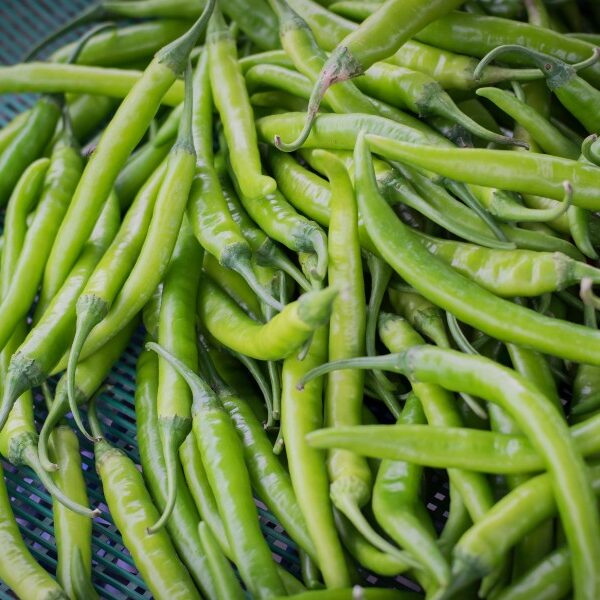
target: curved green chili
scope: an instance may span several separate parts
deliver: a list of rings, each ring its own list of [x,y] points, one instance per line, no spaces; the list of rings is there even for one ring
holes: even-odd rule
[[[212,336],[225,346],[248,356],[262,360],[279,360],[288,356],[298,349],[310,336],[313,331],[329,320],[332,304],[337,292],[332,289],[306,293],[298,300],[287,305],[282,312],[265,324],[254,321],[244,313],[240,307],[212,282],[206,278],[201,282],[198,304],[198,310],[201,321]]]

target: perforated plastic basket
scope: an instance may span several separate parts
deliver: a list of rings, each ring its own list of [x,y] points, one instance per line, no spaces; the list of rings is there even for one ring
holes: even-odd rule
[[[135,600],[151,597],[117,531],[105,505],[100,483],[94,468],[92,447],[87,440],[80,438],[85,474],[91,505],[100,507],[104,513],[93,524],[93,581],[102,598]],[[17,63],[28,48],[49,32],[92,3],[88,0],[0,0],[0,65]],[[25,541],[37,560],[51,573],[55,573],[56,561],[51,504],[50,498],[28,468],[16,468],[3,462],[8,492],[11,497],[13,509]],[[142,332],[139,331],[107,380],[111,390],[105,393],[100,401],[107,439],[124,451],[139,465],[133,399],[135,380],[135,364],[142,342]],[[299,576],[298,551],[278,523],[261,502],[257,500],[262,528],[277,561],[294,575]],[[427,507],[433,514],[437,525],[441,524],[447,515],[447,486],[439,478],[434,477],[427,495]],[[35,100],[35,95],[1,95],[0,100],[0,127],[8,122],[14,115],[32,105]],[[413,584],[402,577],[387,581],[365,573],[366,584],[414,588]],[[37,419],[40,424],[45,416],[41,397],[36,397]],[[0,600],[15,597],[0,581]],[[70,39],[65,37],[49,47],[40,59]]]

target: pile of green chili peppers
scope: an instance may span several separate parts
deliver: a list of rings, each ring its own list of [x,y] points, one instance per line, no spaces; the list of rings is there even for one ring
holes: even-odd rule
[[[85,600],[106,597],[96,586],[91,524],[101,511],[90,506],[82,469],[80,442],[91,443],[106,505],[147,588],[156,600],[283,598],[326,600],[392,599],[597,600],[600,596],[600,336],[596,314],[600,306],[600,158],[600,8],[594,0],[103,0],[46,38],[19,64],[0,67],[0,93],[41,93],[34,105],[0,130],[0,204],[5,207],[0,264],[0,456],[15,467],[28,466],[53,498],[56,574],[39,566],[21,536],[4,482],[0,477],[0,580],[23,600]],[[109,440],[119,439],[102,410],[103,383],[137,331],[146,341],[136,360],[135,415],[141,469]],[[264,534],[255,498],[265,505],[293,543],[300,572],[292,575],[276,558]],[[75,27],[93,22],[97,26],[42,61],[36,53]],[[37,427],[32,391],[41,386],[48,414]],[[450,500],[443,516],[428,510],[433,495]]]

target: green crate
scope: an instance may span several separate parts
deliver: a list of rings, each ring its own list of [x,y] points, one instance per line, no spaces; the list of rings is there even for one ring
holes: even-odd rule
[[[85,474],[91,505],[100,507],[103,513],[93,524],[93,582],[101,596],[108,599],[138,600],[151,597],[134,564],[108,512],[94,467],[93,451],[89,442],[80,436]],[[0,0],[0,65],[12,64],[19,61],[27,49],[43,36],[91,4],[91,0]],[[56,565],[56,556],[50,498],[37,479],[28,468],[15,468],[3,462],[7,486],[14,512],[26,543],[39,563],[54,574]],[[143,332],[139,330],[108,378],[109,390],[99,399],[107,439],[124,451],[139,465],[136,437],[134,404],[135,368],[136,358],[141,348]],[[262,529],[278,562],[297,577],[300,573],[297,548],[260,500],[256,500],[259,511]],[[447,515],[448,494],[446,481],[434,476],[428,494],[427,508],[433,513],[436,524],[441,525]],[[34,103],[36,95],[0,95],[0,127]],[[415,589],[414,584],[403,577],[388,581],[364,572],[365,584]],[[44,401],[38,393],[36,400],[36,417],[41,424],[45,416]],[[71,38],[65,36],[48,47],[40,56],[41,59]],[[7,600],[15,596],[0,581],[0,600]]]

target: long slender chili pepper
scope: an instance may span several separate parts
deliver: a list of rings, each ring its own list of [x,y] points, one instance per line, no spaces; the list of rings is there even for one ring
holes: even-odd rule
[[[109,32],[100,33],[87,43],[85,48],[79,53],[76,63],[85,65],[106,66],[127,65],[152,56],[164,46],[185,33],[189,26],[186,21],[177,19],[159,19],[117,28]],[[71,53],[76,42],[61,47],[51,55],[50,60],[54,62],[65,62]]]
[[[352,600],[355,598],[360,598],[366,600],[418,600],[419,596],[412,592],[389,589],[375,588],[370,587],[366,588],[357,585],[352,588],[329,590],[316,590],[303,592],[294,596],[299,600]],[[276,600],[282,600],[281,598]]]
[[[305,21],[282,0],[271,0],[271,3],[279,18],[282,45],[299,71],[314,81],[318,76],[327,59],[325,54],[319,47]],[[328,103],[337,112],[377,114],[406,125],[413,126],[418,129],[422,129],[422,125],[412,118],[386,105],[376,101],[366,96],[351,82],[345,82],[328,93]],[[282,143],[280,136],[276,136],[275,145],[279,148],[286,151],[292,151],[300,147],[309,134],[316,111],[306,122],[301,132],[294,142],[288,143]],[[309,111],[313,108],[310,102],[310,91],[309,94]]]
[[[57,63],[43,63],[33,62],[10,66],[0,66],[0,92],[5,93],[18,93],[35,92],[49,94],[62,94],[66,93],[102,95],[123,100],[139,83],[144,76],[144,72],[138,70],[76,65]],[[162,97],[156,100],[156,109],[160,105],[177,106],[182,102],[184,93],[182,82],[173,80],[171,84],[163,87],[164,93]],[[53,126],[48,138],[50,139],[54,130]]]
[[[378,193],[370,165],[369,154],[363,140],[358,139],[356,164],[357,170],[356,182],[360,208],[368,231],[384,258],[406,281],[427,298],[452,313],[463,322],[474,325],[482,331],[500,339],[529,346],[543,352],[595,364],[594,340],[598,343],[596,332],[583,327],[539,315],[527,309],[497,298],[435,259],[417,241],[416,236],[398,220]],[[565,341],[560,348],[549,342],[558,335]],[[463,299],[468,297],[472,299],[468,303],[468,310],[462,310]],[[585,344],[585,352],[580,352],[581,344]]]
[[[502,185],[506,189],[543,196],[560,200],[564,193],[564,180],[573,184],[573,205],[594,210],[598,207],[597,194],[597,167],[586,165],[580,162],[551,156],[528,153],[510,153],[494,150],[467,149],[431,148],[401,141],[388,139],[373,135],[368,137],[372,149],[392,160],[399,160],[422,168],[431,169],[445,176],[486,186]],[[510,182],[505,176],[503,185],[500,180],[510,171]]]
[[[72,382],[75,368],[80,357],[85,358],[95,351],[133,319],[145,304],[165,273],[185,214],[185,210],[193,178],[195,158],[191,130],[191,84],[189,70],[187,76],[186,105],[177,140],[169,156],[162,181],[155,202],[150,223],[137,257],[134,252],[128,255],[129,266],[135,258],[135,265],[128,270],[126,261],[120,261],[121,284],[126,274],[127,278],[120,288],[113,286],[109,288],[105,280],[101,278],[99,287],[104,293],[107,289],[111,293],[97,299],[96,290],[87,290],[81,305],[83,312],[78,329],[79,336],[74,339],[68,359],[68,380]],[[110,252],[106,261],[118,259],[118,254]],[[74,405],[73,392],[70,388],[71,405]],[[63,360],[54,371],[62,368]],[[111,271],[104,271],[103,275],[107,277]],[[108,311],[108,301],[114,299]],[[103,264],[98,267],[103,270]]]
[[[593,65],[600,59],[600,49],[594,48],[591,58],[587,58],[576,64],[569,64],[550,55],[517,45],[505,45],[497,48],[487,54],[482,60],[474,76],[489,63],[501,55],[509,53],[522,55],[533,62],[544,74],[548,88],[552,91],[567,110],[591,133],[596,133],[600,131],[600,118],[595,114],[595,110],[600,100],[600,92],[592,85],[577,75],[577,72]]]
[[[196,333],[196,306],[201,272],[202,250],[188,225],[184,223],[163,282],[159,317],[158,342],[187,364],[190,369],[196,367],[198,359]],[[178,449],[191,430],[192,425],[191,408],[192,399],[188,385],[171,366],[163,360],[159,359],[159,374],[157,396],[157,406],[158,424],[167,476],[166,486],[167,498],[159,520],[148,531],[152,534],[162,528],[168,521],[176,503],[178,486]]]
[[[167,505],[167,472],[160,435],[156,402],[157,398],[159,372],[157,356],[150,352],[142,352],[137,362],[136,377],[135,409],[138,428],[138,442],[144,479],[159,510]],[[197,524],[200,518],[189,490],[183,479],[182,467],[177,464],[178,476],[177,498],[171,515],[166,525],[174,545],[183,561],[200,590],[209,597],[214,597],[216,583],[208,571],[208,552],[198,535]]]
[[[195,235],[202,246],[217,258],[222,265],[235,271],[241,275],[261,299],[279,310],[283,308],[264,289],[257,280],[251,264],[252,252],[239,227],[230,214],[214,164],[212,141],[213,112],[209,68],[209,59],[208,52],[204,51],[200,57],[193,82],[194,90],[193,132],[196,155],[196,175],[191,189],[187,212]]]
[[[600,403],[600,369],[594,366],[585,364],[579,364],[573,382],[572,392],[571,415],[580,415],[596,409]],[[595,312],[595,307],[588,305],[584,305],[584,312],[585,323],[588,327],[597,328],[597,324]]]
[[[15,137],[9,142],[0,155],[0,171],[2,175],[0,185],[0,205],[4,205],[8,200],[13,188],[28,165],[40,156],[48,143],[51,139],[60,116],[60,103],[55,97],[43,96],[28,114],[25,121],[19,129]]]
[[[253,413],[249,404],[226,384],[217,373],[210,359],[207,350],[202,350],[200,356],[203,371],[208,373],[210,383],[233,422],[244,447],[244,456],[252,484],[259,496],[273,512],[294,541],[316,561],[316,553],[312,540],[309,535],[305,521],[299,509],[289,477],[278,458],[273,453],[271,443],[262,425]]]
[[[53,368],[68,349],[74,331],[75,321],[75,304],[90,275],[114,237],[119,226],[119,206],[113,194],[107,202],[93,232],[90,241],[85,245],[82,253],[68,277],[41,317],[12,355],[4,384],[3,401],[10,405],[25,391],[43,383]],[[74,416],[79,422],[79,414]]]
[[[246,0],[231,0],[222,3],[222,10],[227,16],[238,24],[240,28],[257,47],[262,49],[267,50],[279,47],[279,42],[277,34],[277,19],[270,9],[267,0],[252,1]]]
[[[332,308],[329,337],[329,357],[335,359],[357,356],[364,352],[366,317],[366,308],[360,249],[358,241],[358,214],[351,182],[343,163],[333,155],[322,153],[319,157],[324,163],[332,187],[329,235],[329,247],[330,263],[328,274],[329,284],[339,291]],[[333,503],[374,546],[383,552],[399,555],[398,549],[379,536],[361,513],[361,509],[370,499],[372,482],[370,470],[365,460],[357,455],[333,450],[328,457],[328,467],[331,482],[330,492]],[[325,394],[325,420],[331,427],[361,423],[364,377],[361,371],[343,371],[329,378]]]
[[[10,588],[14,593],[23,598],[38,598],[45,600],[67,600],[69,597],[47,571],[37,563],[23,540],[12,510],[10,499],[4,481],[4,472],[0,464],[0,540],[5,551],[0,555],[0,577]]]
[[[326,585],[335,588],[344,587],[350,584],[350,576],[341,545],[335,526],[329,491],[329,482],[324,457],[305,443],[305,435],[321,426],[323,422],[322,391],[322,379],[316,379],[310,382],[301,394],[296,388],[296,381],[311,369],[320,364],[327,358],[327,328],[321,327],[315,331],[308,353],[301,362],[294,354],[284,360],[282,375],[282,402],[281,425],[286,446],[291,480],[300,506],[316,548],[318,563]]]
[[[205,278],[200,287],[198,310],[201,321],[212,336],[225,346],[243,354],[261,360],[279,360],[288,356],[298,349],[309,337],[313,331],[328,321],[332,304],[337,292],[331,289],[306,293],[298,300],[287,305],[282,312],[265,324],[254,321],[249,317],[221,290],[212,282]]]
[[[1,154],[14,139],[23,127],[31,111],[31,109],[19,113],[8,123],[0,129],[0,152]]]
[[[419,466],[401,461],[382,461],[378,471],[373,490],[373,512],[377,521],[399,546],[408,549],[424,567],[436,583],[442,588],[446,586],[450,577],[450,569],[436,544],[431,523],[427,523],[429,518],[419,499],[419,493],[422,471]],[[425,422],[425,416],[418,397],[412,394],[406,401],[398,423],[416,424]]]
[[[194,399],[192,408],[194,433],[210,483],[222,516],[228,540],[244,582],[257,597],[261,598],[284,593],[284,588],[271,557],[270,550],[260,532],[255,506],[253,502],[249,476],[243,461],[241,444],[229,416],[210,387],[193,371],[175,357],[156,344],[150,343],[146,347],[155,351],[172,365],[190,386]]]
[[[113,366],[125,349],[137,324],[135,318],[108,343],[87,359],[78,364],[75,377],[76,403],[80,405],[88,401],[99,388]],[[40,432],[38,451],[42,467],[47,471],[54,471],[61,467],[49,458],[48,450],[49,438],[54,428],[59,422],[70,410],[68,395],[67,377],[63,375],[57,384],[54,401]]]
[[[112,517],[123,538],[124,543],[131,554],[140,573],[154,597],[158,599],[179,598],[199,599],[200,596],[188,572],[177,555],[167,531],[159,531],[152,535],[147,535],[147,529],[158,519],[158,512],[145,485],[141,474],[132,460],[120,450],[110,445],[103,437],[94,402],[90,403],[89,418],[92,431],[97,441],[94,448],[97,471],[102,482],[104,495]]]
[[[53,506],[54,527],[58,559],[56,572],[58,581],[70,597],[99,599],[91,581],[91,570],[92,566],[91,547],[92,527],[91,520],[75,513],[56,501]],[[81,505],[88,505],[88,499],[85,482],[83,476],[79,443],[76,435],[66,422],[62,422],[53,432],[50,441],[50,450],[52,458],[63,467],[52,476],[53,481],[63,492],[67,493]],[[46,400],[50,400],[45,390]],[[52,407],[50,401],[48,408]]]
[[[234,600],[243,600],[245,595],[240,583],[230,563],[226,558],[210,528],[205,522],[198,523],[198,531],[200,539],[207,553],[208,564],[208,568],[215,583],[215,597],[220,598],[226,598]]]
[[[482,518],[493,505],[494,500],[489,482],[482,475],[464,470],[450,469],[448,473],[450,481],[450,487],[453,500],[450,507],[451,522],[455,520],[461,521],[460,516],[463,504],[474,522]],[[454,399],[448,391],[438,386],[422,382],[412,381],[411,386],[421,401],[425,414],[430,425],[437,428],[441,426],[460,427],[462,420]],[[423,344],[423,338],[413,330],[405,320],[388,314],[383,313],[380,317],[379,332],[382,340],[391,352],[401,352],[415,345]],[[459,512],[459,517],[453,517],[455,512]]]
[[[424,5],[417,0],[388,0],[370,17],[354,31],[347,35],[338,44],[323,66],[314,86],[307,113],[303,136],[298,138],[298,146],[306,138],[319,108],[320,101],[329,87],[333,84],[344,81],[362,74],[377,61],[387,58],[397,50],[411,37],[423,27],[461,4],[459,0],[434,0]]]
[[[260,157],[258,151],[254,118],[243,76],[238,63],[235,42],[219,11],[215,10],[210,22],[207,41],[210,79],[214,100],[223,124],[225,137],[230,151],[230,160],[239,185],[245,196],[252,198],[259,198],[274,192],[277,187],[273,179],[262,174]]]
[[[386,357],[342,360],[316,369],[305,379],[322,374],[332,368],[372,368],[377,364],[384,368],[407,374],[422,381],[440,383],[450,389],[476,394],[498,404],[507,410],[543,457],[552,483],[552,487],[573,555],[573,571],[578,597],[593,598],[598,582],[589,576],[590,572],[585,565],[597,553],[593,548],[600,543],[600,538],[595,531],[597,520],[592,492],[581,456],[576,451],[563,420],[556,408],[551,406],[537,388],[515,373],[485,358],[469,356],[450,350],[443,350],[422,346],[413,348],[403,353]],[[453,566],[455,578],[447,593],[455,590],[481,574],[477,559],[467,564],[457,558]],[[572,478],[579,483],[566,484]],[[573,489],[582,492],[573,494]]]
[[[574,63],[589,58],[594,49],[594,45],[562,34],[547,28],[539,27],[522,22],[511,21],[509,28],[505,19],[487,16],[478,16],[456,11],[446,15],[424,28],[415,35],[416,39],[427,44],[431,43],[444,49],[482,58],[487,53],[499,46],[510,44],[521,44],[537,52],[548,53],[561,60]],[[585,70],[584,77],[596,86],[600,81],[600,65],[596,64]],[[505,61],[511,65],[522,65],[528,62],[518,53],[506,54]],[[463,43],[468,36],[469,44]]]
[[[214,6],[214,0],[209,0],[201,16],[187,33],[157,53],[139,81],[119,107],[115,115],[105,130],[82,176],[61,226],[49,257],[44,275],[44,301],[54,295],[71,268],[89,235],[120,170],[131,152],[143,136],[165,93],[185,67],[189,53],[203,30]]]

